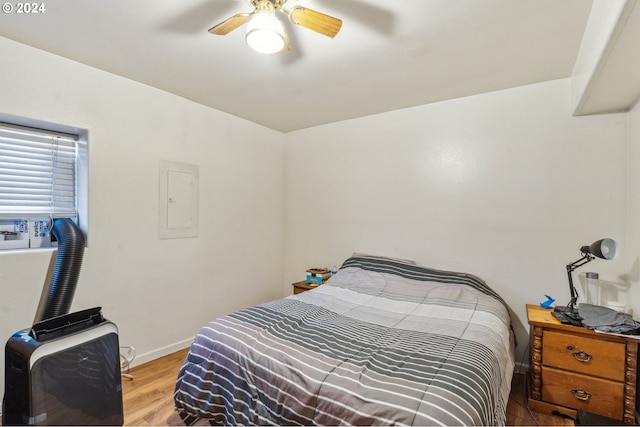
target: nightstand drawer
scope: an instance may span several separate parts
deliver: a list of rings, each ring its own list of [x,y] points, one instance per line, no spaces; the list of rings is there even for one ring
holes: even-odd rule
[[[567,407],[586,411],[617,419],[622,419],[624,387],[623,383],[573,373],[542,366],[542,400],[558,404]]]
[[[543,339],[542,364],[548,366],[619,381],[624,381],[625,353],[625,343],[614,342],[567,333],[545,330]]]

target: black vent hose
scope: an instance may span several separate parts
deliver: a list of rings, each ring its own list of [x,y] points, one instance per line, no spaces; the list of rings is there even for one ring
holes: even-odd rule
[[[58,241],[57,256],[53,273],[49,286],[43,292],[34,323],[54,317],[69,313],[80,273],[85,245],[85,239],[82,230],[69,218],[54,219],[51,233]]]

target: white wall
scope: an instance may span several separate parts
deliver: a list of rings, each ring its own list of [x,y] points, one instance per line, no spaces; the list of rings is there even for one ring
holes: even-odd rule
[[[520,344],[527,344],[525,304],[545,301],[544,293],[556,297],[560,305],[570,300],[565,265],[580,258],[579,247],[606,236],[625,243],[626,149],[626,115],[620,114],[572,118],[570,106],[570,80],[566,79],[438,103],[313,128],[287,134],[286,195],[285,279],[290,282],[301,279],[305,267],[339,264],[354,251],[410,258],[426,266],[474,273],[485,279],[503,296],[517,316],[516,328]],[[621,257],[612,261],[597,260],[583,269],[600,272],[602,279],[617,280],[627,269]]]
[[[280,133],[150,87],[4,39],[0,38],[0,112],[89,129],[90,217],[89,241],[72,310],[102,305],[105,315],[119,327],[121,345],[136,346],[140,362],[186,346],[201,326],[215,317],[249,305],[280,297],[282,292],[283,220],[283,180],[284,136]],[[32,323],[52,255],[52,251],[36,253],[0,253],[0,342],[5,343],[13,332],[29,327]],[[167,160],[200,165],[200,225],[198,238],[158,240],[159,160]],[[0,352],[0,366],[4,366],[4,352]],[[0,380],[3,386],[3,367]]]
[[[627,168],[629,172],[627,223],[627,245],[624,249],[624,258],[627,269],[627,278],[626,282],[630,284],[628,304],[632,307],[635,319],[640,319],[640,214],[640,104],[637,104],[633,110],[628,113],[628,136],[629,146],[627,160]]]

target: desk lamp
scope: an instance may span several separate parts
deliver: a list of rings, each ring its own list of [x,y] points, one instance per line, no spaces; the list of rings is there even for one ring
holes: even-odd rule
[[[566,268],[568,276],[571,298],[569,304],[565,307],[556,307],[554,311],[566,313],[577,313],[577,309],[576,305],[578,297],[577,292],[573,284],[572,276],[572,272],[576,269],[591,261],[597,257],[603,259],[609,260],[614,258],[617,253],[615,240],[606,238],[597,241],[588,246],[582,246],[580,249],[582,257],[574,262],[567,265]]]

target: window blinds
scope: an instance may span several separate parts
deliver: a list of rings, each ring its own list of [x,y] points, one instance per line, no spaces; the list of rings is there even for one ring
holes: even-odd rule
[[[0,122],[0,219],[72,218],[76,218],[76,178],[77,136],[12,125]]]

